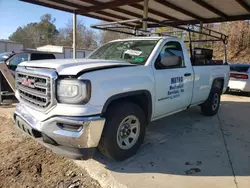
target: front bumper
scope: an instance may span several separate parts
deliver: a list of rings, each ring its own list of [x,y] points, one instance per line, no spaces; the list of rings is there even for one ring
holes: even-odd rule
[[[92,153],[91,151],[98,146],[101,136],[105,121],[105,119],[97,116],[87,117],[56,116],[55,117],[51,117],[43,121],[39,121],[26,110],[26,106],[20,103],[19,103],[16,108],[14,115],[15,122],[17,127],[36,140],[45,146],[49,148],[60,155],[73,158],[89,158]],[[82,156],[87,155],[89,156]]]

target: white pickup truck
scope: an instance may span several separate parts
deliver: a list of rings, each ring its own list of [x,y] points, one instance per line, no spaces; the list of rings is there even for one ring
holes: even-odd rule
[[[148,124],[153,121],[184,110],[194,106],[200,105],[202,114],[212,116],[216,114],[220,105],[220,95],[227,90],[229,78],[229,67],[226,62],[222,65],[198,64],[190,61],[189,54],[184,42],[176,38],[164,37],[140,37],[113,41],[102,46],[95,51],[86,59],[46,60],[21,63],[17,70],[16,77],[16,96],[20,102],[17,106],[14,115],[16,126],[38,141],[55,152],[68,157],[79,158],[89,158],[97,147],[104,155],[117,160],[123,160],[135,154],[143,142]]]

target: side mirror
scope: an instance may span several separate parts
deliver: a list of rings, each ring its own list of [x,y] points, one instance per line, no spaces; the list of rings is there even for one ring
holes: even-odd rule
[[[160,62],[160,66],[163,68],[169,68],[179,66],[181,65],[181,57],[177,56],[167,56],[163,58]]]

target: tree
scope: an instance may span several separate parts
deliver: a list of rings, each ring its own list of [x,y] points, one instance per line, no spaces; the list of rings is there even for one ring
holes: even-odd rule
[[[216,30],[217,30],[227,35],[228,36],[227,51],[229,61],[234,62],[250,62],[250,57],[249,53],[250,47],[249,49],[250,41],[250,26],[249,21],[237,21],[235,22],[227,22],[219,24],[213,25],[217,27],[212,28]],[[215,58],[219,58],[223,57],[224,52],[223,49],[223,44],[221,43],[214,43],[213,46]]]
[[[103,44],[104,44],[112,40],[121,39],[131,37],[131,35],[121,33],[109,31],[102,31],[100,34],[100,43]]]
[[[39,34],[36,28],[37,24],[38,23],[30,23],[23,27],[19,27],[9,38],[9,40],[10,40],[22,43],[27,48],[35,48],[38,44]]]
[[[55,44],[55,42],[56,38],[59,33],[58,29],[57,31],[55,24],[54,26],[55,19],[52,19],[52,18],[50,14],[46,14],[41,17],[41,21],[37,24],[37,29],[39,30],[40,36],[40,44],[38,45]]]
[[[55,20],[54,18],[53,20],[50,14],[46,14],[41,17],[41,19],[39,23],[30,23],[23,27],[19,27],[8,39],[14,41],[18,42],[23,43],[26,48],[34,48],[47,44],[54,44],[55,42],[56,37],[59,33],[54,24]]]
[[[86,27],[82,21],[78,21],[76,26],[77,30],[76,34],[77,40],[77,48],[96,48],[97,46],[97,35],[93,30],[86,28]],[[71,19],[64,28],[59,29],[59,34],[57,38],[57,45],[68,46],[72,46],[73,42],[73,23]]]

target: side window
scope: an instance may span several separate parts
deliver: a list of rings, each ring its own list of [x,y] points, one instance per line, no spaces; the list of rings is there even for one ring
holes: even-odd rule
[[[20,54],[22,55],[17,55],[12,58],[9,62],[9,65],[12,66],[16,66],[22,62],[24,61],[28,61],[28,54]]]
[[[31,55],[31,60],[39,60],[43,59],[43,54],[33,53]]]
[[[31,56],[31,60],[36,60],[51,59],[55,59],[55,56],[53,54],[39,53],[41,54],[37,53],[32,53]]]
[[[16,66],[18,63],[18,56],[14,56],[9,62],[9,65],[12,66]]]
[[[179,56],[181,58],[181,62],[179,66],[177,67],[181,67],[185,66],[183,51],[180,43],[176,41],[169,41],[171,42],[167,42],[162,49],[160,53],[160,57],[159,57],[161,61],[164,57],[169,56]]]

